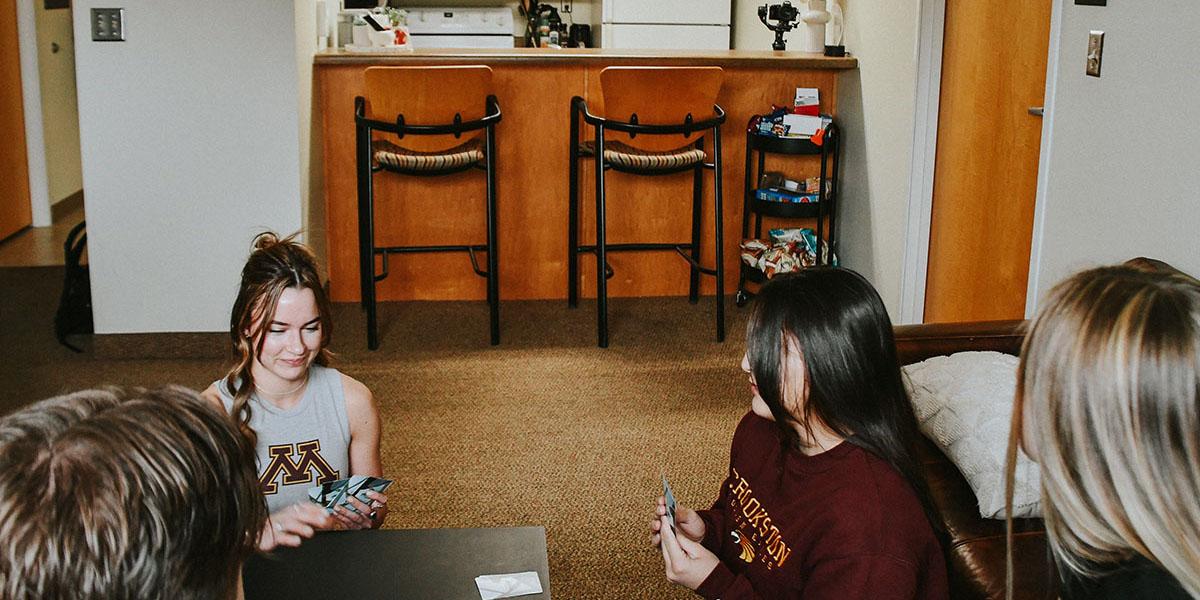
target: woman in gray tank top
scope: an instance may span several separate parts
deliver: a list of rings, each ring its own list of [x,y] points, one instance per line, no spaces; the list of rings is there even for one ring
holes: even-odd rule
[[[373,395],[362,383],[329,367],[330,306],[319,278],[311,250],[291,237],[280,239],[273,233],[259,234],[242,273],[238,296],[232,311],[230,333],[237,364],[204,392],[204,396],[231,416],[243,434],[255,443],[260,484],[271,515],[260,538],[260,548],[266,552],[280,545],[295,547],[321,529],[360,529],[380,527],[387,514],[387,496],[371,490],[369,505],[350,498],[354,511],[341,506],[330,512],[307,498],[307,488],[354,475],[381,476],[380,421]]]

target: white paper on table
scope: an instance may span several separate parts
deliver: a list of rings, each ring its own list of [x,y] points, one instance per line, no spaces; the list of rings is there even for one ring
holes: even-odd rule
[[[532,594],[538,594],[543,592],[539,577],[537,572],[530,571],[520,573],[489,575],[482,575],[474,578],[482,600],[489,600],[514,597]]]

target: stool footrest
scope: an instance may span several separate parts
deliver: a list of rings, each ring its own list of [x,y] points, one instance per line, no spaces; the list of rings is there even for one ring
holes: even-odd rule
[[[488,274],[487,272],[480,269],[476,255],[477,247],[468,247],[467,250],[472,266],[473,271],[480,277],[487,278]],[[481,248],[486,252],[486,246]]]
[[[374,275],[374,281],[378,282],[387,278],[389,274],[388,258],[390,254],[437,253],[444,252],[467,252],[471,262],[473,271],[480,277],[488,278],[488,272],[480,270],[475,252],[487,252],[487,245],[480,244],[478,245],[444,245],[376,247],[372,249],[374,255],[382,256],[382,273]]]
[[[437,252],[448,252],[461,251],[466,252],[473,251],[487,251],[487,246],[483,244],[477,245],[449,245],[415,246],[375,247],[373,252],[378,255],[387,254]]]
[[[675,249],[678,254],[687,262],[701,273],[712,276],[716,276],[717,272],[715,268],[708,268],[703,266],[689,255],[684,252],[684,250],[690,248],[686,246],[677,246]]]
[[[606,252],[615,251],[648,251],[665,250],[674,251],[680,248],[689,249],[692,247],[690,243],[624,243],[620,244],[605,244],[605,248]],[[597,245],[582,245],[577,248],[576,252],[583,253],[596,253]]]

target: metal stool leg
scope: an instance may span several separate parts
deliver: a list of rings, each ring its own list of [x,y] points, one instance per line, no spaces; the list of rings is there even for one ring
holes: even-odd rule
[[[689,293],[689,302],[695,305],[698,301],[699,295],[700,272],[699,268],[701,252],[700,248],[703,188],[703,160],[693,169],[693,199],[692,206],[691,255],[693,261],[690,266]],[[697,148],[703,149],[703,139],[697,141]]]
[[[377,309],[375,289],[374,236],[373,211],[373,181],[370,150],[371,128],[366,126],[359,126],[356,135],[358,183],[359,250],[360,270],[360,303],[367,312],[367,327],[368,349],[373,350],[378,349],[377,320]]]
[[[360,276],[360,306],[365,309],[367,305],[365,290],[370,281],[372,261],[372,250],[367,246],[366,225],[367,218],[366,211],[372,200],[371,178],[370,133],[369,128],[359,125],[356,129],[356,160],[357,178],[358,240]]]
[[[487,290],[490,318],[490,345],[498,345],[500,340],[499,318],[498,265],[497,221],[496,200],[495,153],[495,142],[493,129],[489,126],[486,131],[487,173],[486,191],[487,197],[487,239],[488,265]]]
[[[722,159],[721,150],[721,136],[719,127],[713,127],[714,137],[713,141],[714,153],[714,201],[716,281],[716,325],[718,342],[723,342],[725,338],[724,299],[723,218],[723,209],[722,205],[723,195]]]
[[[605,207],[604,140],[604,126],[596,126],[595,159],[596,183],[596,230],[597,310],[598,346],[602,348],[608,348],[607,296],[605,223],[606,218]]]
[[[374,260],[374,248],[373,197],[371,188],[369,188],[368,204],[365,212],[366,216],[365,228],[367,241],[365,246],[369,251],[367,259],[369,269],[367,285],[363,289],[367,313],[368,350],[376,350],[379,346],[377,327],[377,309],[376,282]]]
[[[569,223],[567,256],[568,264],[568,307],[577,308],[578,300],[579,274],[578,254],[579,240],[578,224],[579,214],[579,114],[572,101],[570,116],[571,123],[569,161]]]

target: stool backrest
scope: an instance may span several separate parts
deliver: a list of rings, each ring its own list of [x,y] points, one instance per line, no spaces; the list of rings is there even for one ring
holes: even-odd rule
[[[493,93],[492,70],[486,66],[423,66],[419,67],[370,67],[365,70],[366,114],[369,119],[395,123],[398,115],[402,115],[407,125],[451,125],[457,113],[463,122],[479,120],[486,115],[486,98]],[[403,147],[422,152],[436,152],[451,149],[483,134],[483,129],[461,134],[459,138],[449,135],[407,135],[397,143]]]
[[[604,115],[606,119],[628,122],[635,113],[638,123],[644,125],[681,125],[690,113],[694,122],[700,122],[715,116],[714,106],[723,83],[723,70],[718,67],[607,67],[600,72],[600,81]],[[605,137],[643,150],[662,151],[677,149],[694,142],[709,131],[702,129],[686,137],[681,134],[661,135],[638,135],[632,138],[626,133],[606,132]]]

